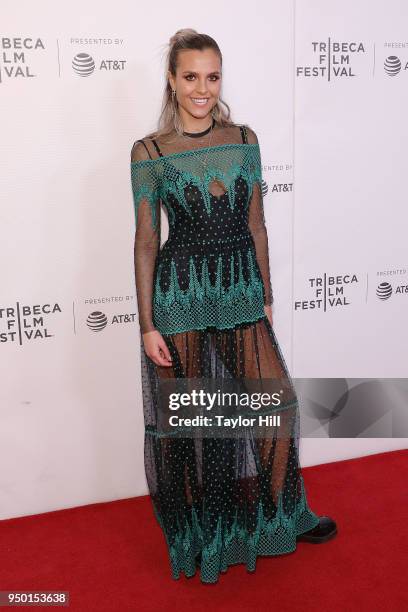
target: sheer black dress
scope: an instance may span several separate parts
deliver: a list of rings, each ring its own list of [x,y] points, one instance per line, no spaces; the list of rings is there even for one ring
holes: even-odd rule
[[[268,240],[264,217],[260,147],[255,132],[245,125],[220,126],[213,121],[212,128],[200,133],[153,139],[148,137],[134,142],[131,154],[131,178],[136,220],[134,256],[136,288],[141,339],[141,362],[145,439],[145,471],[155,515],[163,531],[168,548],[172,577],[193,576],[196,571],[195,557],[201,553],[201,582],[215,583],[231,564],[244,563],[249,571],[255,571],[257,556],[288,553],[296,550],[296,536],[316,526],[320,519],[308,506],[298,456],[298,404],[287,367],[264,307],[273,303],[269,264]],[[280,427],[266,427],[263,435],[255,435],[251,427],[243,428],[238,437],[173,436],[159,426],[160,386],[164,381],[199,378],[261,381],[273,379],[286,380],[288,389]],[[157,366],[145,353],[141,334],[157,329],[163,336],[172,356],[172,366]],[[161,247],[161,205],[169,222],[169,237]]]

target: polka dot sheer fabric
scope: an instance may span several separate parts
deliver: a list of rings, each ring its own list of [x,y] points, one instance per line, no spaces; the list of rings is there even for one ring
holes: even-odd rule
[[[131,177],[136,219],[134,258],[141,342],[141,362],[145,439],[145,470],[155,515],[163,531],[168,548],[172,577],[193,576],[197,570],[195,558],[201,554],[200,577],[203,583],[215,583],[230,565],[244,563],[248,571],[255,571],[257,556],[282,554],[296,550],[296,536],[318,525],[318,517],[308,506],[298,458],[298,407],[295,391],[284,419],[287,435],[279,435],[271,428],[261,437],[247,427],[236,437],[210,438],[176,437],[163,433],[158,426],[160,384],[166,381],[183,379],[286,380],[291,387],[289,372],[263,306],[274,303],[269,265],[268,241],[263,209],[261,156],[256,134],[247,126],[220,126],[213,122],[212,132],[199,136],[175,135],[171,140],[146,138],[136,141],[131,151]],[[145,353],[142,334],[155,329],[161,333],[172,356],[172,366],[157,366]],[[161,247],[161,207],[169,221],[169,237]]]

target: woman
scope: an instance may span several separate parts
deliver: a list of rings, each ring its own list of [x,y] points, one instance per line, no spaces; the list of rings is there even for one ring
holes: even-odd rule
[[[287,368],[272,327],[272,297],[267,234],[263,214],[261,162],[257,136],[248,126],[232,123],[229,106],[221,100],[222,55],[214,39],[189,28],[177,32],[170,40],[166,89],[158,130],[133,144],[131,158],[131,177],[136,216],[135,271],[141,341],[146,475],[155,514],[167,540],[173,579],[194,575],[198,565],[202,582],[214,583],[231,564],[245,563],[248,571],[255,571],[257,556],[282,554],[296,550],[296,541],[324,542],[336,535],[336,523],[328,517],[319,517],[308,508],[299,462],[295,427],[297,404]],[[269,426],[255,434],[251,427],[241,429],[239,437],[176,436],[160,426],[160,394],[166,383],[187,380],[253,381],[262,384],[271,380],[288,381],[285,408],[281,413],[283,427]],[[161,201],[169,218],[169,238],[160,250]]]

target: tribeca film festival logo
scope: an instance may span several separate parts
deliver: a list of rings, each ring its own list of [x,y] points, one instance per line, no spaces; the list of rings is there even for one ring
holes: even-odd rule
[[[312,294],[308,299],[296,300],[294,306],[296,310],[308,310],[319,309],[325,312],[330,309],[347,306],[351,304],[350,298],[348,293],[353,286],[360,284],[356,274],[332,275],[324,273],[323,276],[309,278],[308,283]]]
[[[296,67],[296,76],[307,78],[314,77],[327,79],[328,81],[338,78],[347,78],[357,76],[356,65],[359,59],[366,57],[366,49],[363,42],[333,41],[329,36],[327,41],[314,41],[310,42],[313,60],[310,65],[301,65]],[[404,63],[397,55],[387,55],[383,61],[383,69],[385,74],[391,77],[397,76],[401,70],[408,70],[408,62]],[[406,43],[390,42],[383,42],[383,48],[387,51],[391,48],[405,48]],[[372,56],[373,66],[375,69],[376,63],[376,45],[372,44]]]
[[[0,307],[0,343],[16,342],[21,345],[26,342],[31,341],[39,341],[54,337],[48,326],[50,318],[56,313],[61,313],[62,311],[58,303],[51,304],[28,305],[17,302],[15,306]]]
[[[325,41],[311,41],[311,48],[314,60],[313,64],[300,66],[296,66],[296,77],[311,77],[324,78],[329,81],[333,78],[347,78],[356,76],[355,68],[353,68],[356,58],[365,54],[365,48],[363,42],[345,42],[333,41],[330,37]]]
[[[61,45],[58,38],[48,45],[39,37],[23,37],[3,36],[0,40],[0,83],[4,83],[8,80],[17,79],[28,79],[38,77],[39,73],[37,58],[40,52],[55,54],[55,62],[51,63],[56,68],[59,77],[64,63],[64,54],[61,50]],[[87,77],[97,72],[122,72],[125,68],[126,60],[102,57],[97,59],[86,52],[79,52],[67,59],[74,74],[80,77]],[[123,45],[123,39],[101,38],[96,37],[91,39],[70,38],[70,44],[84,46],[90,44],[101,47]]]
[[[41,38],[31,38],[9,37],[4,36],[0,38],[1,51],[0,72],[0,83],[4,83],[6,79],[32,78],[36,76],[35,72],[30,61],[38,51],[45,51],[45,45]]]

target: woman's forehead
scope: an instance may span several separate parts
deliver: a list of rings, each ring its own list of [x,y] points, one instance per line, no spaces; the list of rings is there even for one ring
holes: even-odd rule
[[[197,50],[183,49],[178,53],[178,68],[182,71],[187,70],[209,72],[219,71],[220,67],[220,59],[218,54],[212,49]]]

